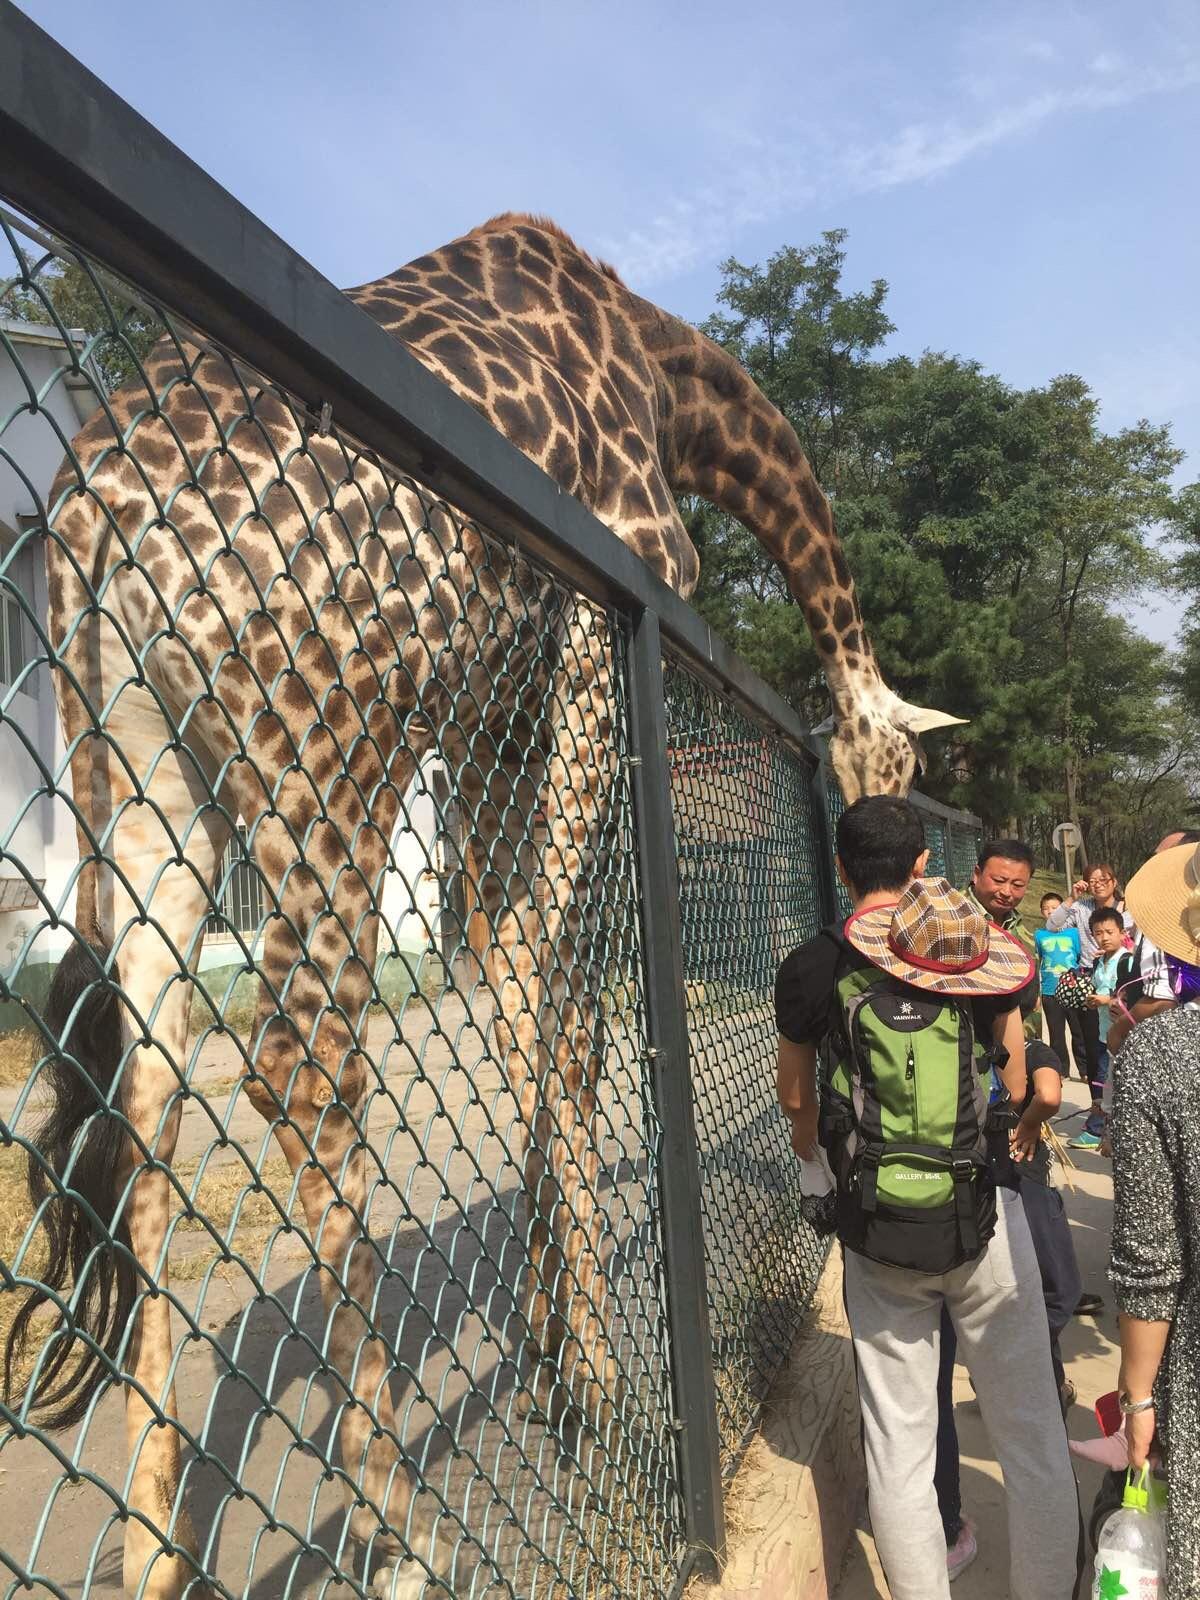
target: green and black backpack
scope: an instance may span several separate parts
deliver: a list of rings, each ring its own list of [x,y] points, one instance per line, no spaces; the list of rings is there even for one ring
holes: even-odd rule
[[[996,1196],[989,1158],[989,1135],[997,1120],[989,1105],[995,1051],[984,1051],[976,1040],[969,1000],[918,990],[873,967],[852,966],[844,957],[856,955],[838,930],[825,929],[842,953],[835,971],[835,1024],[822,1066],[820,1135],[837,1182],[837,1233],[846,1247],[878,1262],[923,1273],[941,1274],[979,1256],[995,1230]]]

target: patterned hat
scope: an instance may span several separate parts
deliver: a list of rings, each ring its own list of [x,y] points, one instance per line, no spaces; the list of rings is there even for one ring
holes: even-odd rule
[[[1135,919],[1139,932],[1166,954],[1193,965],[1200,965],[1200,846],[1186,844],[1159,851],[1139,869],[1129,883],[1125,903]]]
[[[895,904],[872,907],[850,917],[843,930],[849,943],[877,967],[918,988],[954,995],[1005,995],[1019,990],[1033,977],[1033,964],[1020,942],[990,924],[982,909],[944,879],[914,879]]]

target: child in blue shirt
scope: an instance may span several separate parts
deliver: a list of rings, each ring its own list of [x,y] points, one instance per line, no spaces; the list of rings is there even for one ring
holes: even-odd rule
[[[1097,1145],[1102,1139],[1107,1125],[1102,1106],[1103,1093],[1110,1066],[1107,1038],[1112,1014],[1111,1007],[1116,996],[1118,963],[1125,947],[1125,928],[1122,914],[1113,907],[1099,908],[1091,915],[1089,927],[1099,949],[1092,977],[1095,993],[1090,1003],[1097,1009],[1100,1039],[1099,1072],[1091,1083],[1092,1109],[1085,1125],[1085,1133],[1095,1138]]]
[[[1057,984],[1063,972],[1078,967],[1081,961],[1081,944],[1078,930],[1074,925],[1058,930],[1044,927],[1035,931],[1034,936],[1039,970],[1043,1012],[1046,1018],[1050,1046],[1059,1060],[1064,1074],[1068,1072],[1071,1058],[1067,1045],[1067,1030],[1069,1025],[1075,1063],[1080,1076],[1090,1078],[1085,1069],[1087,1055],[1082,1015],[1066,1009],[1056,998]],[[1062,904],[1062,896],[1047,893],[1039,903],[1044,921]]]

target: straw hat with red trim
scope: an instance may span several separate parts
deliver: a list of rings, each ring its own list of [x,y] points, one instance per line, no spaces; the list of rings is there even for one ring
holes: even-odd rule
[[[944,879],[915,879],[893,905],[881,905],[856,913],[847,921],[844,931],[847,941],[876,967],[915,987],[941,993],[966,996],[1010,994],[1022,988],[1031,978],[1035,967],[1019,941],[992,925],[978,905]]]
[[[1125,903],[1141,933],[1162,951],[1192,965],[1200,965],[1200,846],[1184,844],[1156,853],[1137,871],[1127,886]]]

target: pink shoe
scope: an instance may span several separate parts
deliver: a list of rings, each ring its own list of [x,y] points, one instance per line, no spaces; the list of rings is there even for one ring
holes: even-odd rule
[[[978,1553],[978,1545],[973,1525],[969,1518],[964,1517],[962,1527],[954,1544],[947,1549],[947,1569],[949,1582],[953,1582],[972,1564]]]

